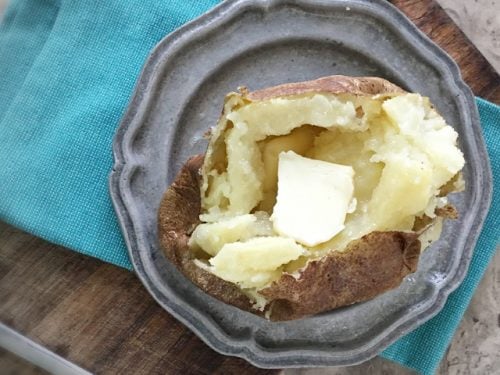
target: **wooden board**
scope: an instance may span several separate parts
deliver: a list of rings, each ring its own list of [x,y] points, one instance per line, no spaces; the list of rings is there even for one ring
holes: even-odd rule
[[[15,329],[63,357],[90,371],[99,373],[170,374],[182,373],[197,374],[269,374],[277,371],[257,369],[240,359],[223,356],[212,351],[193,334],[158,306],[148,294],[133,273],[48,243],[0,222],[0,321]],[[391,2],[401,9],[429,36],[448,52],[458,63],[465,81],[470,85],[475,94],[500,105],[500,77],[439,6],[432,0],[410,1],[396,0]]]
[[[0,369],[5,370],[6,374],[13,375],[50,375],[50,374],[34,365],[20,358],[5,350],[0,348]]]

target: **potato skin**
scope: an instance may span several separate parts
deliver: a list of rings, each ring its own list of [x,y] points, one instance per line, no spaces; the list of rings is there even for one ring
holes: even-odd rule
[[[421,246],[417,233],[410,233],[390,231],[386,232],[373,232],[357,240],[351,242],[344,252],[333,252],[319,260],[311,261],[298,278],[285,274],[270,286],[260,291],[267,299],[273,301],[271,305],[271,316],[273,320],[290,320],[363,301],[370,299],[383,292],[397,287],[405,276],[416,271]]]
[[[251,101],[268,99],[292,95],[297,95],[314,92],[320,92],[334,94],[338,94],[347,93],[362,96],[369,96],[379,94],[400,94],[405,92],[402,88],[384,79],[377,77],[353,77],[338,75],[323,77],[316,80],[284,84],[259,90],[246,94],[245,97]]]
[[[319,260],[310,261],[297,277],[284,273],[281,278],[259,292],[271,302],[267,307],[270,320],[280,321],[296,319],[370,299],[399,285],[405,276],[416,271],[421,248],[418,233],[390,232],[373,232],[349,244],[346,250],[341,252],[333,251]],[[164,195],[158,213],[159,240],[166,256],[185,276],[210,295],[224,302],[258,315],[265,314],[252,307],[252,302],[236,285],[221,279],[196,265],[194,256],[188,245],[189,236],[199,222],[201,207],[200,189],[201,179],[200,170],[211,164],[210,155],[203,166],[204,155],[197,155],[188,160]],[[312,92],[326,92],[336,94],[347,93],[362,96],[370,96],[378,94],[385,96],[393,96],[405,93],[401,88],[383,79],[375,77],[360,77],[330,76],[311,81],[285,84],[249,93],[243,89],[241,94],[244,100],[253,101]],[[217,140],[212,137],[210,144],[214,147]]]

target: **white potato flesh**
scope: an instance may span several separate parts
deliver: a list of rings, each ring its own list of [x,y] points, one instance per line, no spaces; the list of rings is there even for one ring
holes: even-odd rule
[[[273,237],[256,237],[244,242],[236,242],[225,244],[215,257],[208,260],[212,267],[211,271],[216,275],[223,279],[240,285],[244,288],[254,288],[262,287],[278,277],[281,272],[279,268],[283,265],[302,256],[307,254],[306,250],[292,239],[277,236]]]
[[[244,105],[229,113],[225,120],[231,122],[232,127],[225,132],[224,137],[227,156],[227,172],[213,176],[210,185],[206,181],[202,188],[203,197],[201,206],[206,211],[201,220],[208,221],[216,221],[225,216],[231,216],[249,213],[263,198],[264,165],[258,143],[269,136],[277,136],[289,134],[292,130],[306,124],[323,128],[338,127],[358,131],[362,129],[361,121],[357,118],[354,103],[347,101],[342,101],[332,95],[313,94],[289,99],[278,98]],[[228,201],[227,207],[222,211],[220,206],[225,206]],[[224,189],[227,184],[231,189]],[[217,193],[217,199],[213,198]]]
[[[284,270],[291,273],[306,264],[308,259],[317,258],[330,251],[343,251],[350,241],[376,230],[412,230],[415,218],[425,214],[432,217],[436,208],[445,202],[439,196],[439,189],[454,177],[464,165],[463,155],[457,146],[457,134],[431,106],[428,99],[416,94],[399,94],[392,97],[340,95],[313,93],[267,100],[250,102],[235,94],[226,102],[224,114],[219,123],[213,130],[203,169],[201,223],[192,235],[191,246],[200,248],[209,255],[210,270],[223,279],[234,282],[252,293],[278,279]],[[318,216],[310,220],[311,225],[299,225],[294,229],[284,229],[278,222],[295,210],[302,221],[308,206],[299,200],[301,195],[312,195],[298,187],[275,206],[278,184],[278,155],[291,151],[308,159],[346,166],[352,170],[351,183],[352,193],[344,193],[341,208],[328,206],[334,218],[329,232],[319,227],[327,215],[317,202],[310,202],[311,209]],[[315,174],[304,170],[294,177],[301,175],[304,183],[319,184]],[[345,210],[348,195],[358,202],[355,212]],[[327,179],[323,188],[335,190],[335,182]],[[260,210],[268,212],[257,221],[253,215]],[[274,231],[268,217],[272,214],[275,221]],[[291,181],[293,172],[284,178],[288,185]],[[337,178],[342,179],[344,174],[337,172]],[[432,238],[436,237],[437,230],[432,232]],[[299,233],[303,227],[307,233]]]
[[[272,236],[274,233],[268,214],[264,212],[257,212],[259,213],[241,215],[226,219],[213,223],[202,223],[196,227],[190,238],[189,245],[192,247],[198,247],[210,255],[215,256],[226,243],[242,241],[258,236]]]

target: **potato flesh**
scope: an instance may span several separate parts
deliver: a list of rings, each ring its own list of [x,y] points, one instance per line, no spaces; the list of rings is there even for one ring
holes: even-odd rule
[[[358,202],[356,211],[347,215],[344,230],[325,243],[307,249],[308,253],[281,265],[274,271],[255,268],[236,277],[223,272],[218,276],[247,288],[258,289],[279,278],[283,269],[291,273],[305,265],[308,259],[319,257],[332,250],[342,251],[349,242],[375,230],[411,230],[416,216],[427,214],[432,217],[438,200],[439,188],[452,178],[464,165],[463,155],[456,146],[457,133],[430,107],[429,101],[417,94],[406,94],[388,98],[322,94],[310,94],[297,97],[274,99],[248,104],[237,98],[231,103],[234,107],[215,130],[213,143],[226,148],[224,153],[208,150],[204,168],[204,182],[202,188],[202,222],[219,222],[227,218],[248,214],[257,207],[272,213],[271,208],[275,200],[277,154],[284,150],[297,150],[306,157],[351,166],[354,170],[354,196]],[[250,254],[254,252],[266,257],[273,257],[273,248],[269,246],[267,256],[261,249],[245,245],[243,250]],[[223,258],[211,267],[217,275],[216,268],[227,269]],[[232,237],[222,235],[219,243],[236,244]],[[210,250],[200,241],[199,246],[209,254]],[[215,169],[215,165],[227,165],[225,169]],[[226,160],[217,159],[216,155],[224,155]],[[229,120],[232,126],[226,129]]]
[[[215,256],[222,248],[225,244],[240,241],[244,241],[256,236],[271,236],[274,234],[268,213],[263,212],[258,212],[255,214],[250,214],[240,215],[213,223],[206,223],[198,225],[190,237],[189,245],[203,250],[211,256]]]
[[[273,237],[256,237],[244,242],[234,242],[225,244],[215,257],[208,260],[212,267],[211,272],[225,280],[238,284],[244,288],[258,288],[266,285],[280,276],[281,272],[280,267],[285,264],[302,256],[307,255],[307,251],[301,246],[296,243],[293,239],[275,236]]]
[[[214,171],[207,171],[211,176],[211,182],[205,181],[202,187],[202,207],[205,213],[201,216],[202,221],[213,222],[228,216],[234,216],[248,213],[257,206],[263,198],[264,165],[258,143],[269,136],[277,136],[289,134],[292,130],[305,124],[309,124],[322,128],[337,127],[358,130],[362,129],[363,125],[357,117],[354,104],[348,100],[344,102],[332,95],[308,95],[300,97],[287,99],[281,98],[247,104],[229,113],[221,122],[228,121],[232,122],[232,127],[221,134],[225,141],[227,156],[227,170],[222,172]]]

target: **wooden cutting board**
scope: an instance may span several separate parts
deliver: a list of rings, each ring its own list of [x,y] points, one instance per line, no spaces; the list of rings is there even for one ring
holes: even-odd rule
[[[157,374],[270,374],[278,371],[257,369],[240,359],[222,356],[212,350],[186,328],[158,306],[149,295],[133,273],[48,243],[0,222],[0,321],[68,360],[90,371],[102,374],[110,373]],[[395,4],[415,22],[417,26],[449,53],[459,65],[464,78],[476,94],[500,105],[500,77],[485,59],[439,6],[432,0],[409,1],[395,0]]]

